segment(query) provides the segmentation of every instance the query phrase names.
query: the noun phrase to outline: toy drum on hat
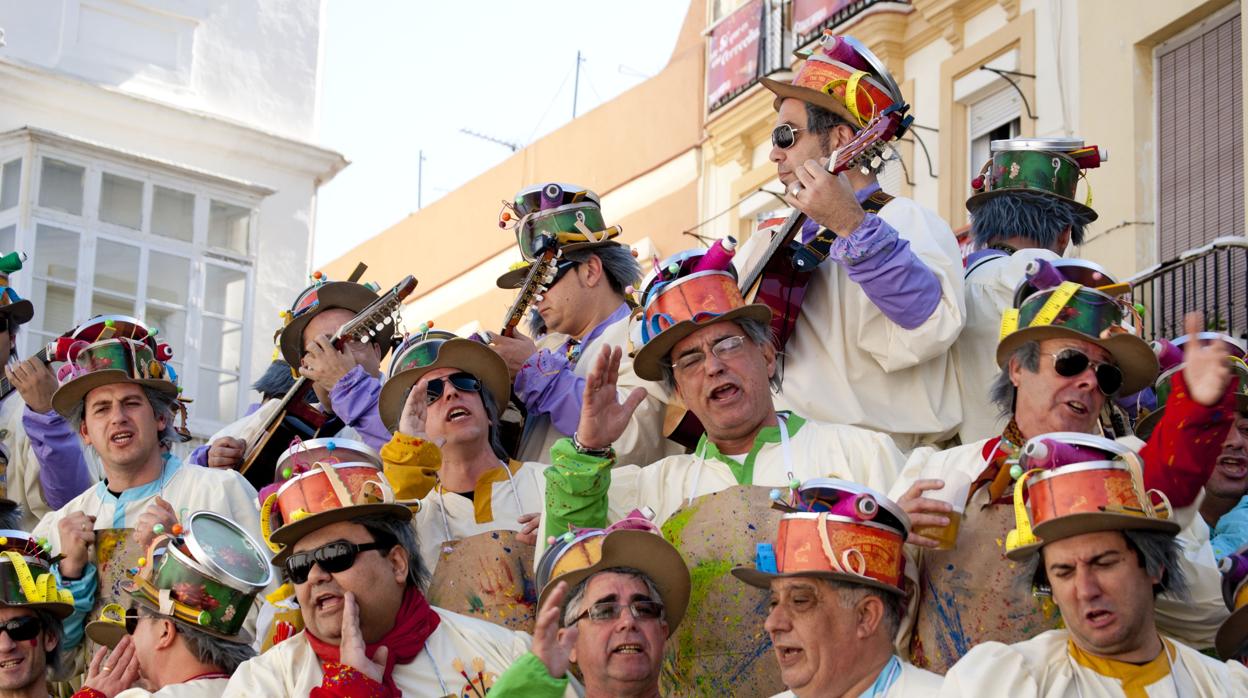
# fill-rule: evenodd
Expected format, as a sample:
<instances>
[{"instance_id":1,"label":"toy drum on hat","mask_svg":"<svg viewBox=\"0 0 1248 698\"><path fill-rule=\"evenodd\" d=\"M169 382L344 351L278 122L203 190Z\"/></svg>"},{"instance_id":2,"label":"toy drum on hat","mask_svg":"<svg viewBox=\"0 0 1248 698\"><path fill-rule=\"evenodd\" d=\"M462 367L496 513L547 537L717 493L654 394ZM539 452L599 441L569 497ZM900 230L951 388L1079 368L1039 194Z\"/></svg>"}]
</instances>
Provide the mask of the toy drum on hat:
<instances>
[{"instance_id":1,"label":"toy drum on hat","mask_svg":"<svg viewBox=\"0 0 1248 698\"><path fill-rule=\"evenodd\" d=\"M279 551L278 546L287 546L274 560L274 564L281 564L291 544L310 531L327 524L373 514L384 514L406 521L411 520L411 509L395 501L393 490L381 471L371 463L331 463L319 462L316 467L293 477L267 498L261 510L261 525L272 549Z\"/></svg>"},{"instance_id":2,"label":"toy drum on hat","mask_svg":"<svg viewBox=\"0 0 1248 698\"><path fill-rule=\"evenodd\" d=\"M16 530L0 530L0 605L32 607L47 611L60 620L73 614L73 598L69 591L58 589L55 576L51 572L52 558L49 547L43 539L36 540L28 533Z\"/></svg>"},{"instance_id":3,"label":"toy drum on hat","mask_svg":"<svg viewBox=\"0 0 1248 698\"><path fill-rule=\"evenodd\" d=\"M675 695L771 695L783 689L779 668L769 651L770 641L763 625L767 615L768 592L738 584L727 572L742 560L753 559L759 531L773 531L782 514L773 508L769 488L738 486L696 498L673 514L662 526L663 536L680 552L688 567L691 580L690 600L683 622L669 638L663 666L664 686Z\"/></svg>"},{"instance_id":4,"label":"toy drum on hat","mask_svg":"<svg viewBox=\"0 0 1248 698\"><path fill-rule=\"evenodd\" d=\"M532 633L536 616L537 589L534 582L533 560L535 553L535 545L519 542L516 531L496 530L482 533L459 540L445 542L426 594L431 605L491 622L512 629Z\"/></svg>"},{"instance_id":5,"label":"toy drum on hat","mask_svg":"<svg viewBox=\"0 0 1248 698\"><path fill-rule=\"evenodd\" d=\"M318 462L335 463L368 463L379 469L382 464L380 455L376 450L359 441L340 438L315 438L301 441L293 445L278 457L275 468L275 482L283 482L316 466Z\"/></svg>"}]
</instances>

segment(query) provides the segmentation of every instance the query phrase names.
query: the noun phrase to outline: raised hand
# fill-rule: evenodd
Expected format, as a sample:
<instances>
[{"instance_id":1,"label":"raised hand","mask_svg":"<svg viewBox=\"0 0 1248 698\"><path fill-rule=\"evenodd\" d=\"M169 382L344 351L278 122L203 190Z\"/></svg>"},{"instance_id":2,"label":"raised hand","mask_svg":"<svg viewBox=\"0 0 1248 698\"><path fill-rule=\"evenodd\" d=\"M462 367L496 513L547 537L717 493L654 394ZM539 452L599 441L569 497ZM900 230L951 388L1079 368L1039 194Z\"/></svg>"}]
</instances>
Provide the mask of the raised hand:
<instances>
[{"instance_id":1,"label":"raised hand","mask_svg":"<svg viewBox=\"0 0 1248 698\"><path fill-rule=\"evenodd\" d=\"M109 698L113 697L132 686L139 678L140 665L130 636L124 636L110 654L107 647L100 647L92 657L82 688L91 688Z\"/></svg>"},{"instance_id":2,"label":"raised hand","mask_svg":"<svg viewBox=\"0 0 1248 698\"><path fill-rule=\"evenodd\" d=\"M601 352L587 378L583 394L582 408L576 434L577 441L583 446L589 448L607 448L623 434L633 413L644 399L646 395L644 388L635 388L624 401L620 401L617 387L619 368L623 350L619 347L610 347Z\"/></svg>"},{"instance_id":3,"label":"raised hand","mask_svg":"<svg viewBox=\"0 0 1248 698\"><path fill-rule=\"evenodd\" d=\"M813 220L839 236L848 236L860 225L865 215L852 186L844 174L833 175L826 170L826 158L818 161L811 159L793 170L798 182L789 185L784 198L788 204L800 210ZM800 184L800 190L796 189L795 184Z\"/></svg>"},{"instance_id":4,"label":"raised hand","mask_svg":"<svg viewBox=\"0 0 1248 698\"><path fill-rule=\"evenodd\" d=\"M1232 376L1228 363L1229 354L1222 342L1197 340L1193 338L1184 346L1184 363L1183 376L1189 394L1194 401L1207 407L1215 405L1222 399L1230 383ZM1185 314L1184 323L1186 335L1192 336L1204 330L1203 313L1199 312Z\"/></svg>"},{"instance_id":5,"label":"raised hand","mask_svg":"<svg viewBox=\"0 0 1248 698\"><path fill-rule=\"evenodd\" d=\"M356 352L340 350L334 347L330 335L321 335L308 342L299 369L301 374L313 382L327 393L353 368L360 363L360 357Z\"/></svg>"},{"instance_id":6,"label":"raised hand","mask_svg":"<svg viewBox=\"0 0 1248 698\"><path fill-rule=\"evenodd\" d=\"M552 590L538 612L533 636L532 651L543 663L552 678L561 678L566 675L570 664L570 657L579 633L578 629L575 625L567 628L560 628L563 602L568 591L567 582L559 582Z\"/></svg>"},{"instance_id":7,"label":"raised hand","mask_svg":"<svg viewBox=\"0 0 1248 698\"><path fill-rule=\"evenodd\" d=\"M383 645L376 651L372 660L367 656L366 647L359 624L359 610L355 595L348 591L345 595L340 631L340 662L359 671L378 683L383 683L389 648Z\"/></svg>"},{"instance_id":8,"label":"raised hand","mask_svg":"<svg viewBox=\"0 0 1248 698\"><path fill-rule=\"evenodd\" d=\"M906 539L906 543L928 548L936 548L941 544L933 539L913 533L914 529L926 526L943 526L949 523L953 508L949 503L924 497L923 492L942 489L945 484L943 480L935 479L920 479L913 483L897 502L910 519L912 532Z\"/></svg>"},{"instance_id":9,"label":"raised hand","mask_svg":"<svg viewBox=\"0 0 1248 698\"><path fill-rule=\"evenodd\" d=\"M38 358L33 357L5 368L5 372L11 383L31 410L38 413L46 413L52 410L52 396L58 388L58 381L51 368Z\"/></svg>"},{"instance_id":10,"label":"raised hand","mask_svg":"<svg viewBox=\"0 0 1248 698\"><path fill-rule=\"evenodd\" d=\"M133 535L136 542L145 549L157 535L161 533L171 532L172 527L177 523L177 515L172 505L158 495L153 502L145 509L136 522ZM156 529L159 524L162 528L158 534Z\"/></svg>"},{"instance_id":11,"label":"raised hand","mask_svg":"<svg viewBox=\"0 0 1248 698\"><path fill-rule=\"evenodd\" d=\"M410 437L426 438L425 426L427 417L426 390L419 386L415 386L409 391L400 416L399 427L399 432Z\"/></svg>"}]
</instances>

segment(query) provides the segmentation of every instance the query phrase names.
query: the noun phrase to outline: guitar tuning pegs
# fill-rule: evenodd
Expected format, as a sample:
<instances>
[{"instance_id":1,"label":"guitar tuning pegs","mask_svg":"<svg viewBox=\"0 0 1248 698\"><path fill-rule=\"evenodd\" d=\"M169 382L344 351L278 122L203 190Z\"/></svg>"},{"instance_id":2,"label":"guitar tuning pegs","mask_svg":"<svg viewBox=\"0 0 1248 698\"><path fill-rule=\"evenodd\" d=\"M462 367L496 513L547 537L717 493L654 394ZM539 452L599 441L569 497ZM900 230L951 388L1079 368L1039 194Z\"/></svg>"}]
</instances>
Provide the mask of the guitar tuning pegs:
<instances>
[{"instance_id":1,"label":"guitar tuning pegs","mask_svg":"<svg viewBox=\"0 0 1248 698\"><path fill-rule=\"evenodd\" d=\"M542 294L535 294L533 297L533 301L536 302L540 302L544 299Z\"/></svg>"},{"instance_id":2,"label":"guitar tuning pegs","mask_svg":"<svg viewBox=\"0 0 1248 698\"><path fill-rule=\"evenodd\" d=\"M870 167L866 165L860 166L860 172L865 176L870 175L871 171Z\"/></svg>"},{"instance_id":3,"label":"guitar tuning pegs","mask_svg":"<svg viewBox=\"0 0 1248 698\"><path fill-rule=\"evenodd\" d=\"M883 162L882 158L878 154L871 160L870 167L871 169L876 170L881 166Z\"/></svg>"}]
</instances>

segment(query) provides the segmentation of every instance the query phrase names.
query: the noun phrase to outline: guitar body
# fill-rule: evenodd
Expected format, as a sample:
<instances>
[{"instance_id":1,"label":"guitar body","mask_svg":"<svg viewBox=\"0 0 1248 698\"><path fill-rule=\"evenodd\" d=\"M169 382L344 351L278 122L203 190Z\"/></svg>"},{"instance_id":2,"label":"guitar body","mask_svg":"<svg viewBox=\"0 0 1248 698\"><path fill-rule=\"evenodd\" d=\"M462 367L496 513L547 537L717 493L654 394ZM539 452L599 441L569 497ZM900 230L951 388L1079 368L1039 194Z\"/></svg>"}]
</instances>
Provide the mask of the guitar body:
<instances>
[{"instance_id":1,"label":"guitar body","mask_svg":"<svg viewBox=\"0 0 1248 698\"><path fill-rule=\"evenodd\" d=\"M769 259L758 282L754 297L747 302L764 303L772 309L771 328L774 342L778 351L782 351L795 331L797 319L806 293L807 286L814 273L797 269L792 262L796 242L791 242L788 250Z\"/></svg>"}]
</instances>

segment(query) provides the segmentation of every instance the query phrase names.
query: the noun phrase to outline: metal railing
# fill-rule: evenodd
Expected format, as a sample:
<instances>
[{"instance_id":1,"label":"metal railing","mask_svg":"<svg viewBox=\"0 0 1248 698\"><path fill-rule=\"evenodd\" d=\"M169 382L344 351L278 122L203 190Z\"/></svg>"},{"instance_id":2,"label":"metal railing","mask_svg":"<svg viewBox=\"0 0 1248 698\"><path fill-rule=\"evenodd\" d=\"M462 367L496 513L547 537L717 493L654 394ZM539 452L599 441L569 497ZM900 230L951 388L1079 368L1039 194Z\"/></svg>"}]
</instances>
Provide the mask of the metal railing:
<instances>
[{"instance_id":1,"label":"metal railing","mask_svg":"<svg viewBox=\"0 0 1248 698\"><path fill-rule=\"evenodd\" d=\"M1219 331L1241 338L1248 338L1248 237L1230 236L1217 239L1207 245L1187 251L1175 259L1164 262L1142 272L1127 280L1131 286L1133 301L1144 306L1143 321L1145 340L1159 337L1172 338L1184 334L1183 319L1185 312L1200 310L1204 312L1206 329Z\"/></svg>"}]
</instances>

